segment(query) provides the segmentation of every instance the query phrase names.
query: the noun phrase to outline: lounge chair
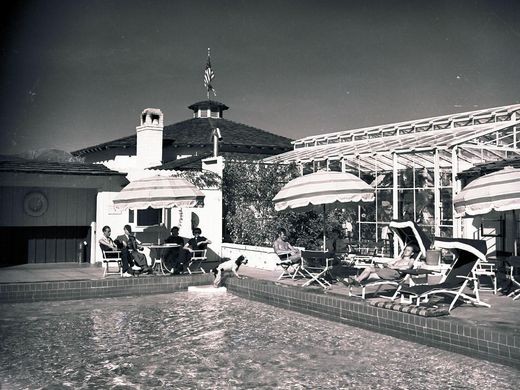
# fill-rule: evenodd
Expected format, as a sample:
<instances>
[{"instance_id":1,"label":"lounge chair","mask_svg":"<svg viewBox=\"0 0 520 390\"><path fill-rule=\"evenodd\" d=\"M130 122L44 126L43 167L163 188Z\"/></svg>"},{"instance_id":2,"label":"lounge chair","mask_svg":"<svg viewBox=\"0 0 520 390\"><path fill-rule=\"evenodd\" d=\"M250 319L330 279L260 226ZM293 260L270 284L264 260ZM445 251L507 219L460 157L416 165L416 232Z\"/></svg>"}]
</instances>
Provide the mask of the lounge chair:
<instances>
[{"instance_id":1,"label":"lounge chair","mask_svg":"<svg viewBox=\"0 0 520 390\"><path fill-rule=\"evenodd\" d=\"M398 257L402 256L404 249L408 246L412 246L417 249L414 258L413 269L418 269L422 262L420 260L426 256L426 252L429 248L431 244L430 240L419 226L414 221L400 221L394 220L389 223L389 228L398 239L400 250ZM413 284L412 274L416 276L431 273L430 271L416 271L413 273L404 273L398 278L390 280L382 279L370 279L360 282L359 287L362 289L360 297L365 300L367 287L377 287L375 294L378 294L379 290L385 285L396 286L397 289L392 296L387 298L393 299L397 296L398 292L403 284L408 282ZM372 264L358 265L354 266L357 268L364 268L367 266L378 266L393 260L392 258L382 258L372 257ZM354 285L349 285L349 296L354 296L353 292Z\"/></svg>"},{"instance_id":2,"label":"lounge chair","mask_svg":"<svg viewBox=\"0 0 520 390\"><path fill-rule=\"evenodd\" d=\"M207 259L207 249L203 249L205 250L194 250L191 257L188 262L187 269L187 270L189 274L198 273L205 273L205 271L202 266L202 265Z\"/></svg>"},{"instance_id":3,"label":"lounge chair","mask_svg":"<svg viewBox=\"0 0 520 390\"><path fill-rule=\"evenodd\" d=\"M118 250L111 250L109 251L101 249L102 254L104 270L103 277L110 275L114 275L119 274L121 277L123 274L121 259L121 252ZM115 265L117 267L117 271L111 270L111 265Z\"/></svg>"},{"instance_id":4,"label":"lounge chair","mask_svg":"<svg viewBox=\"0 0 520 390\"><path fill-rule=\"evenodd\" d=\"M409 287L403 286L400 290L401 298L401 302L411 303L414 299L418 306L421 302L427 302L432 295L438 295L443 294L454 295L447 312L451 311L457 301L461 299L472 304L481 306L490 307L489 304L480 301L478 286L478 280L475 273L480 261L486 261L486 242L482 240L459 239L443 238L436 238L434 246L439 249L447 249L456 250L458 254L452 263L442 282L434 285L420 285ZM471 285L472 289L473 295L467 294L464 290Z\"/></svg>"}]
</instances>

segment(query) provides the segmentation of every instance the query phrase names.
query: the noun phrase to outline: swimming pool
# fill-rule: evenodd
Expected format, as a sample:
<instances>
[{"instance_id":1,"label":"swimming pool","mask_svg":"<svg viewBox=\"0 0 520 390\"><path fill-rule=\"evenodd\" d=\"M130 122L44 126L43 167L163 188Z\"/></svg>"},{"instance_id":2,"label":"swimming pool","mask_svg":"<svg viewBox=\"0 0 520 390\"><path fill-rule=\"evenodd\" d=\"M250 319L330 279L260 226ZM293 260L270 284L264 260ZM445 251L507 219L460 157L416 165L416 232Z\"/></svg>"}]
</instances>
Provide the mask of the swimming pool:
<instances>
[{"instance_id":1,"label":"swimming pool","mask_svg":"<svg viewBox=\"0 0 520 390\"><path fill-rule=\"evenodd\" d=\"M228 294L213 296L181 292L173 294L75 301L11 304L0 305L3 314L0 320L0 383L2 389L41 388L72 388L76 389L185 388L215 389L238 388L300 388L463 389L513 389L520 378L519 370L436 349L345 325L318 319Z\"/></svg>"}]
</instances>

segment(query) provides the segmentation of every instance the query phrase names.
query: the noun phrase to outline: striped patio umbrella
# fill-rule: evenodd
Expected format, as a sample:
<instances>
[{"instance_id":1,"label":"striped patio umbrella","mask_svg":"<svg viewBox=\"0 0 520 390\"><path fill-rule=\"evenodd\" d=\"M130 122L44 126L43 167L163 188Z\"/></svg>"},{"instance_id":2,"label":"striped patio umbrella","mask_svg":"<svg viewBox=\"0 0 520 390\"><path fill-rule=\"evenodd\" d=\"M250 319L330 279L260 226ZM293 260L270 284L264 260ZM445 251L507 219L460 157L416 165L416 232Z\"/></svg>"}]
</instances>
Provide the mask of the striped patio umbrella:
<instances>
[{"instance_id":1,"label":"striped patio umbrella","mask_svg":"<svg viewBox=\"0 0 520 390\"><path fill-rule=\"evenodd\" d=\"M304 210L321 207L325 215L327 205L338 206L345 204L358 204L364 202L370 202L374 201L374 188L356 176L348 173L325 171L319 171L308 175L301 176L288 182L273 199L276 211L287 210L285 209ZM324 217L324 227L323 231L324 249L325 247L326 235L325 216Z\"/></svg>"},{"instance_id":2,"label":"striped patio umbrella","mask_svg":"<svg viewBox=\"0 0 520 390\"><path fill-rule=\"evenodd\" d=\"M520 169L511 167L506 167L499 171L485 175L473 181L469 184L458 194L454 198L454 203L455 211L458 216L466 215L471 216L486 214L492 211L507 211L520 209Z\"/></svg>"},{"instance_id":3,"label":"striped patio umbrella","mask_svg":"<svg viewBox=\"0 0 520 390\"><path fill-rule=\"evenodd\" d=\"M195 186L183 178L170 176L154 176L136 180L130 183L124 188L120 192L113 200L114 208L119 211L130 209L146 209L150 207L157 209L178 207L181 208L189 208L201 205L204 199L204 194Z\"/></svg>"}]
</instances>

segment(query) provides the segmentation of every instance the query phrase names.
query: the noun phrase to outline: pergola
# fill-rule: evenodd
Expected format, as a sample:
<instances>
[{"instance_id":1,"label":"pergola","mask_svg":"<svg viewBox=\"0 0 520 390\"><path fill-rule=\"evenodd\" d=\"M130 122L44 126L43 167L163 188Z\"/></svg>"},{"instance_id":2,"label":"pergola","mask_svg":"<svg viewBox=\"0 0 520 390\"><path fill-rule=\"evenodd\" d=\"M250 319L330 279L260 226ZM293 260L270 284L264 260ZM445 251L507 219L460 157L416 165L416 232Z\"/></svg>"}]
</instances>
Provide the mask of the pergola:
<instances>
[{"instance_id":1,"label":"pergola","mask_svg":"<svg viewBox=\"0 0 520 390\"><path fill-rule=\"evenodd\" d=\"M520 104L516 104L436 117L317 135L307 137L293 141L294 150L267 158L264 162L297 163L301 168L301 172L325 169L356 172L360 175L371 173L385 172L392 175L392 184L393 218L400 218L398 205L399 191L399 174L409 168L429 170L433 177L432 189L434 194L434 235L440 235L441 219L441 174L451 174L450 186L454 195L460 191L460 182L457 178L458 173L479 164L502 160L520 155ZM459 237L461 233L460 219L453 217L453 236ZM379 179L370 184L376 187Z\"/></svg>"}]
</instances>

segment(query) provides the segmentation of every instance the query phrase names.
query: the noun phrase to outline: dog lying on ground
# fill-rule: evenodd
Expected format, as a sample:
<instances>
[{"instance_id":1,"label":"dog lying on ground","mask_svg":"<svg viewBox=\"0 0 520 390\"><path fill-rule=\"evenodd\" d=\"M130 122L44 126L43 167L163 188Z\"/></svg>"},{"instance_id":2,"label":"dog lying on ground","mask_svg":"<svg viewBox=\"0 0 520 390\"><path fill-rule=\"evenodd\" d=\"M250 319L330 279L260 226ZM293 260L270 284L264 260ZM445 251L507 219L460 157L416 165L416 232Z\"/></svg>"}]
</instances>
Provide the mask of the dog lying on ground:
<instances>
[{"instance_id":1,"label":"dog lying on ground","mask_svg":"<svg viewBox=\"0 0 520 390\"><path fill-rule=\"evenodd\" d=\"M228 260L218 265L216 268L212 269L215 277L214 284L215 287L219 287L223 281L223 272L233 272L237 278L241 278L238 273L239 268L243 264L247 264L248 260L242 255L235 260Z\"/></svg>"}]
</instances>

